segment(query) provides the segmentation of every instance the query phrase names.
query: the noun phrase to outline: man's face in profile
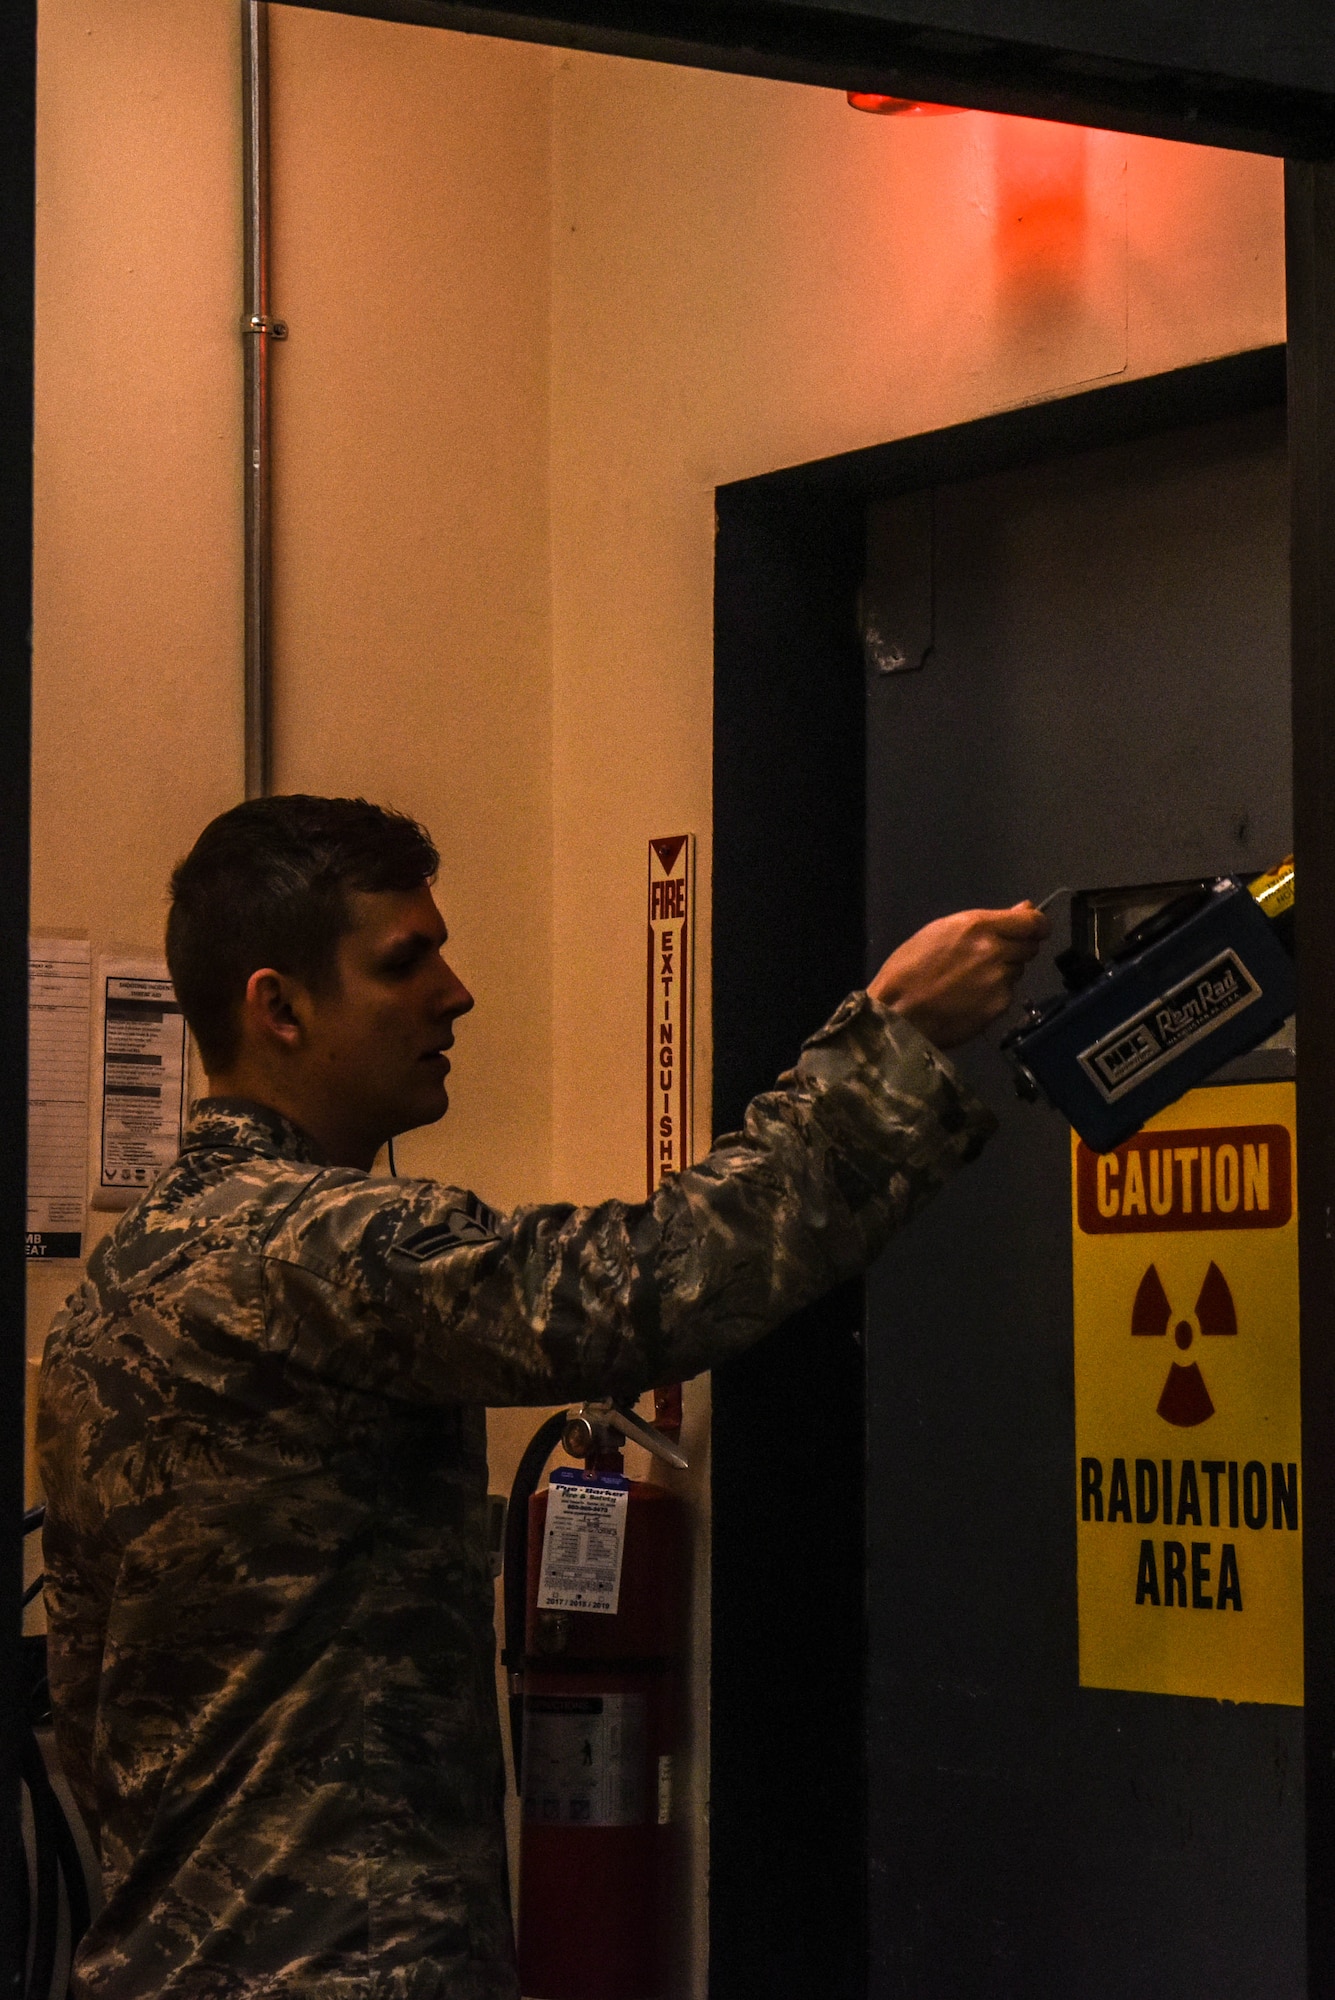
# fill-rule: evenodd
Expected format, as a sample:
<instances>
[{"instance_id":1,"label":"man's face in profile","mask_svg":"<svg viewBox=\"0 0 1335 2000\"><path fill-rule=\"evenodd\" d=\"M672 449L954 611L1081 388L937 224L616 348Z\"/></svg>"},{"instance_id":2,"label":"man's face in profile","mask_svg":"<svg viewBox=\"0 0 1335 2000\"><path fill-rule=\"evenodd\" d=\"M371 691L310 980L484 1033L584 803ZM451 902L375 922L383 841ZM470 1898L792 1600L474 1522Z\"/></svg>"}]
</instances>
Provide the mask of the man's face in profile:
<instances>
[{"instance_id":1,"label":"man's face in profile","mask_svg":"<svg viewBox=\"0 0 1335 2000\"><path fill-rule=\"evenodd\" d=\"M337 984L307 1000L308 1057L321 1091L338 1100L350 1124L382 1141L394 1134L439 1120L448 1108L447 1080L454 1021L473 1007L471 995L441 954L448 934L429 886L410 891L350 892L347 901L352 924L337 946Z\"/></svg>"}]
</instances>

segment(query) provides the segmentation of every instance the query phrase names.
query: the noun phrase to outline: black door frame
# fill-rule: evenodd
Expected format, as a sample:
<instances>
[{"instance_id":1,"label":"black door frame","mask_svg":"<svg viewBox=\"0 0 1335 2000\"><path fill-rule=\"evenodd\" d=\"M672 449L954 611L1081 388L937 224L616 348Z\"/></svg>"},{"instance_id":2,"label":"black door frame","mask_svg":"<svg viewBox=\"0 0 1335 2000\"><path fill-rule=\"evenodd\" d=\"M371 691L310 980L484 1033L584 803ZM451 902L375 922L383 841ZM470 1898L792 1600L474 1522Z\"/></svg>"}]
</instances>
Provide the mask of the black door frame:
<instances>
[{"instance_id":1,"label":"black door frame","mask_svg":"<svg viewBox=\"0 0 1335 2000\"><path fill-rule=\"evenodd\" d=\"M1298 1087L1306 1485L1310 1992L1335 1997L1335 1560L1335 1213L1335 1035L1321 1007L1335 983L1335 801L1335 663L1335 20L1324 0L1216 0L1208 7L1182 0L862 0L811 0L528 0L523 12L429 0L333 0L330 10L845 88L861 88L1286 156L1293 551L1293 651L1296 841L1305 886L1300 908L1300 1006L1307 1024ZM6 1329L0 1399L0 1895L17 1854L18 1618L23 1447L26 1011L31 635L33 237L37 0L10 0L0 14L0 730L0 1128L5 1228L0 1231L0 1324ZM11 1926L0 1926L0 2000L21 1983Z\"/></svg>"}]
</instances>

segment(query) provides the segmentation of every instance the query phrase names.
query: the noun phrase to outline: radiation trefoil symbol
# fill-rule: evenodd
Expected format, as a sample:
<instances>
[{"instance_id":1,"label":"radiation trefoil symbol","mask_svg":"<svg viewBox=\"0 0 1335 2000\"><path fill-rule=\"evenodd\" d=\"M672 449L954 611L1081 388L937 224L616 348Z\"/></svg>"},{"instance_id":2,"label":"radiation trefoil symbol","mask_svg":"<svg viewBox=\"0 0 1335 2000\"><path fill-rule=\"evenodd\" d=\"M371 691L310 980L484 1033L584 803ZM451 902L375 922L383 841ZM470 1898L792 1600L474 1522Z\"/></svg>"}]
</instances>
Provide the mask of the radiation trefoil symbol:
<instances>
[{"instance_id":1,"label":"radiation trefoil symbol","mask_svg":"<svg viewBox=\"0 0 1335 2000\"><path fill-rule=\"evenodd\" d=\"M1198 1364L1173 1363L1157 1406L1158 1415L1176 1426L1189 1427L1205 1422L1214 1412L1214 1406ZM1236 1336L1238 1328L1234 1303L1230 1288L1218 1266L1211 1260L1195 1304L1194 1316L1202 1336ZM1174 1314L1156 1267L1151 1263L1140 1282L1132 1308L1131 1333L1137 1336L1165 1336ZM1191 1346L1195 1333L1189 1319L1179 1318L1173 1330L1177 1346L1183 1352Z\"/></svg>"}]
</instances>

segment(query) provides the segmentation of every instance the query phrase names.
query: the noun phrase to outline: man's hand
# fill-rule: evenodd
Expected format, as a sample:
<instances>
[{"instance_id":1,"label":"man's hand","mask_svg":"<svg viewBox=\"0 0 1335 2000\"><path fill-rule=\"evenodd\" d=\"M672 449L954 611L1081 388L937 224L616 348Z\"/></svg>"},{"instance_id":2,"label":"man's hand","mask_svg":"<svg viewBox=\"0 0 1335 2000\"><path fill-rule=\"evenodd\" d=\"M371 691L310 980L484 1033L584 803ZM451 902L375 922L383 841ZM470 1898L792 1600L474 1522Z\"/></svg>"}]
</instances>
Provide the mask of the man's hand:
<instances>
[{"instance_id":1,"label":"man's hand","mask_svg":"<svg viewBox=\"0 0 1335 2000\"><path fill-rule=\"evenodd\" d=\"M873 998L907 1018L935 1045L945 1050L971 1039L1007 1009L1024 966L1034 957L1051 928L1048 917L1027 901L1006 910L973 910L956 913L928 924L891 954L867 988Z\"/></svg>"}]
</instances>

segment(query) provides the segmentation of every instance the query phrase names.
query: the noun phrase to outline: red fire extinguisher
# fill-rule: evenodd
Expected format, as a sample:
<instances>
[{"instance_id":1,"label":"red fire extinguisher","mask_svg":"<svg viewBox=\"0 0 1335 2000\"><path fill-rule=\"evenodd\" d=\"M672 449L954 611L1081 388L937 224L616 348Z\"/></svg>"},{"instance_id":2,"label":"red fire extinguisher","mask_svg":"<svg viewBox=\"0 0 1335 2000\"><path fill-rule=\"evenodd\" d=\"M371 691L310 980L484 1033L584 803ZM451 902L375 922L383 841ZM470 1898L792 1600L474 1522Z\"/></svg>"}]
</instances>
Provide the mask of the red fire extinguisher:
<instances>
[{"instance_id":1,"label":"red fire extinguisher","mask_svg":"<svg viewBox=\"0 0 1335 2000\"><path fill-rule=\"evenodd\" d=\"M522 1804L518 1928L519 1983L528 2000L657 2000L663 1989L665 1892L669 1860L672 1772L684 1607L684 1508L660 1486L624 1478L622 1447L627 1436L678 1468L687 1460L666 1438L610 1404L588 1404L542 1426L521 1463L507 1525L506 1616L512 1740ZM532 1491L558 1435L582 1468L555 1472L549 1488Z\"/></svg>"}]
</instances>

